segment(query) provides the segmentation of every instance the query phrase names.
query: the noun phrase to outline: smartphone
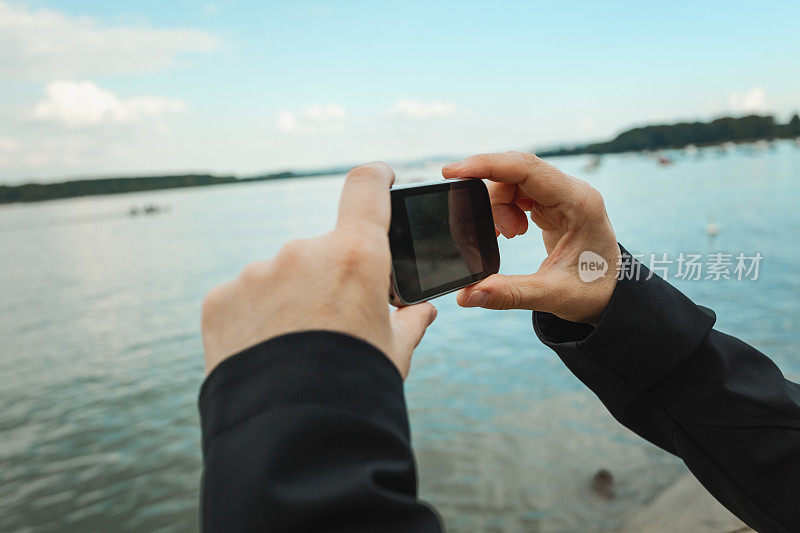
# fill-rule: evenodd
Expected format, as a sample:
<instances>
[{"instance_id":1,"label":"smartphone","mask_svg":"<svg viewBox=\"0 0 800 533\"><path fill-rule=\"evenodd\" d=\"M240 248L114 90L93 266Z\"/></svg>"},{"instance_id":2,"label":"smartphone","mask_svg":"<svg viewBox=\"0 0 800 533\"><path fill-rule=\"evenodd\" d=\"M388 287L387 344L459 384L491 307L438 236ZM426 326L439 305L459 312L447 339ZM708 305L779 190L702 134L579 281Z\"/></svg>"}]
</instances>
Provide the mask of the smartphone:
<instances>
[{"instance_id":1,"label":"smartphone","mask_svg":"<svg viewBox=\"0 0 800 533\"><path fill-rule=\"evenodd\" d=\"M465 179L395 187L391 189L391 220L389 239L392 258L392 280L389 302L396 306L406 306L432 299L472 284L498 272L500 261L490 201L486 186L481 179Z\"/></svg>"}]
</instances>

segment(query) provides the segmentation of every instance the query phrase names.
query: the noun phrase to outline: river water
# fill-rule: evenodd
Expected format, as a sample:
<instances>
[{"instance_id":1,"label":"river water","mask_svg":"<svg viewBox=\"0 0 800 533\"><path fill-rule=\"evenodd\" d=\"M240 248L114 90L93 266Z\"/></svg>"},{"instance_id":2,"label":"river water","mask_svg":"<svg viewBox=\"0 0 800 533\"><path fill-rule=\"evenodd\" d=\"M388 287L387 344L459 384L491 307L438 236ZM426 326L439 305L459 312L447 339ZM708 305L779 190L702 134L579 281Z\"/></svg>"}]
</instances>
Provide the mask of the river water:
<instances>
[{"instance_id":1,"label":"river water","mask_svg":"<svg viewBox=\"0 0 800 533\"><path fill-rule=\"evenodd\" d=\"M342 176L85 198L0 207L0 294L0 530L193 530L198 528L198 490L201 465L196 397L203 375L198 306L209 287L233 277L251 260L271 257L286 239L318 234L332 228ZM529 311L498 312L457 308L451 295L435 301L440 315L418 349L406 387L422 497L438 508L450 531L611 531L685 471L682 463L620 427L596 400L533 335ZM798 347L800 237L800 148L784 142L764 151L707 149L695 154L674 154L675 164L660 167L653 159L636 156L606 156L597 170L588 171L585 158L565 158L553 162L597 186L603 193L619 239L631 252L664 254L725 252L763 255L757 280L672 280L692 298L718 311L718 328L738 336L773 356L787 375L800 379ZM501 243L502 273L532 272L545 255L539 237L534 233ZM602 467L615 476L616 498L609 501L593 496L588 481ZM170 208L158 215L130 217L128 209L150 203ZM398 169L401 178L436 177L437 167ZM703 229L712 219L721 232L712 240Z\"/></svg>"}]
</instances>

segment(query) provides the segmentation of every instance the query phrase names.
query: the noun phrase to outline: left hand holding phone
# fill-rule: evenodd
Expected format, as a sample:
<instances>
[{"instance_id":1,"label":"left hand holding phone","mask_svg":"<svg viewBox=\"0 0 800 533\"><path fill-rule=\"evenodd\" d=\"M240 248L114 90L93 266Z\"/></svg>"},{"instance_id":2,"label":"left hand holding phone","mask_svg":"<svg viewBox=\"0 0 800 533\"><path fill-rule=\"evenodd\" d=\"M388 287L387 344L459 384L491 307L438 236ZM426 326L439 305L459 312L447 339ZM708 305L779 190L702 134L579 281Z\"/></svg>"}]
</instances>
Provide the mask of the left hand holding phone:
<instances>
[{"instance_id":1,"label":"left hand holding phone","mask_svg":"<svg viewBox=\"0 0 800 533\"><path fill-rule=\"evenodd\" d=\"M355 168L348 173L340 199L338 221L334 230L321 236L287 242L273 259L253 263L245 267L237 278L212 289L202 303L202 330L205 349L206 372L210 373L220 362L249 347L276 336L302 330L329 330L349 334L371 343L389 357L404 379L408 375L412 353L436 315L436 310L429 302L398 309L390 314L387 303L391 269L388 233L390 218L390 188L394 178L393 170L383 162L373 162Z\"/></svg>"},{"instance_id":2,"label":"left hand holding phone","mask_svg":"<svg viewBox=\"0 0 800 533\"><path fill-rule=\"evenodd\" d=\"M528 309L552 313L566 320L577 322L596 323L602 315L615 289L620 258L620 250L600 193L586 182L568 175L532 154L515 152L476 155L442 168L444 178L481 178L489 180L488 187L497 232L509 239L528 231L527 215L542 231L542 237L548 255L535 273L523 275L493 275L460 291L457 296L457 303L464 307L481 307L491 309ZM583 263L595 263L601 268L584 275L578 267Z\"/></svg>"}]
</instances>

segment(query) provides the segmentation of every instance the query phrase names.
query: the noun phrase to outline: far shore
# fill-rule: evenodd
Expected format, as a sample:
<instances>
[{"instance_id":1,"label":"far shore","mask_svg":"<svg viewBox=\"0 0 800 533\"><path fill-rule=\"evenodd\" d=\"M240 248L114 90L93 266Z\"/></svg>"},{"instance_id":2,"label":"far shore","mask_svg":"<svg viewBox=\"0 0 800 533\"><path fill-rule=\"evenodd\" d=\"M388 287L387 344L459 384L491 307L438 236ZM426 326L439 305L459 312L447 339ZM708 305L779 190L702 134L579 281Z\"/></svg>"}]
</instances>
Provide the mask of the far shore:
<instances>
[{"instance_id":1,"label":"far shore","mask_svg":"<svg viewBox=\"0 0 800 533\"><path fill-rule=\"evenodd\" d=\"M609 141L534 151L541 157L559 157L581 155L599 156L604 154L643 153L676 149L694 149L728 144L763 143L783 139L796 139L800 143L800 118L796 113L787 124L776 123L773 116L752 115L738 118L724 117L706 123L700 122L645 126L626 130ZM118 177L83 179L49 183L36 182L17 185L0 185L0 204L36 202L77 197L170 189L333 175L346 172L349 166L308 171L285 171L249 177L219 176L208 174L191 174L139 177Z\"/></svg>"}]
</instances>

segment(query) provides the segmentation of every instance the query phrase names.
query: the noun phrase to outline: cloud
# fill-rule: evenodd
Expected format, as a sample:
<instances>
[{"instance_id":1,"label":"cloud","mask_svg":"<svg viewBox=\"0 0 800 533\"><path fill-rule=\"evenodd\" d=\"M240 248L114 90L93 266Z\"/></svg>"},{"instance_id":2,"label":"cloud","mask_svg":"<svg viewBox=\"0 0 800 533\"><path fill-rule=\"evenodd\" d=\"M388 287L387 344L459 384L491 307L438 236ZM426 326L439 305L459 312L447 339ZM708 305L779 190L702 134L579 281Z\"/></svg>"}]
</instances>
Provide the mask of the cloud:
<instances>
[{"instance_id":1,"label":"cloud","mask_svg":"<svg viewBox=\"0 0 800 533\"><path fill-rule=\"evenodd\" d=\"M766 93L764 87L755 87L742 94L736 93L729 94L728 103L731 109L738 113L756 113L768 111L769 105L766 97Z\"/></svg>"},{"instance_id":2,"label":"cloud","mask_svg":"<svg viewBox=\"0 0 800 533\"><path fill-rule=\"evenodd\" d=\"M36 120L54 122L73 128L104 124L117 124L137 122L145 119L158 117L164 114L184 111L187 105L182 101L159 96L147 95L121 99L110 91L101 88L91 81L78 81L62 80L50 82L45 89L45 98L36 105L33 111L33 116Z\"/></svg>"},{"instance_id":3,"label":"cloud","mask_svg":"<svg viewBox=\"0 0 800 533\"><path fill-rule=\"evenodd\" d=\"M437 101L429 102L423 102L401 98L387 110L387 114L391 116L403 116L413 118L426 118L436 116L448 116L452 115L456 112L457 108L456 104L452 102L441 102Z\"/></svg>"},{"instance_id":4,"label":"cloud","mask_svg":"<svg viewBox=\"0 0 800 533\"><path fill-rule=\"evenodd\" d=\"M330 103L325 105L316 104L308 107L298 113L289 110L285 110L279 114L277 122L278 130L284 132L307 133L314 133L322 131L332 131L341 129L343 122L347 115L346 109L334 103Z\"/></svg>"},{"instance_id":5,"label":"cloud","mask_svg":"<svg viewBox=\"0 0 800 533\"><path fill-rule=\"evenodd\" d=\"M19 146L17 142L7 137L0 136L0 168L11 165L12 157L18 152Z\"/></svg>"},{"instance_id":6,"label":"cloud","mask_svg":"<svg viewBox=\"0 0 800 533\"><path fill-rule=\"evenodd\" d=\"M154 29L137 26L104 26L94 18L69 16L51 9L36 9L20 4L0 0L0 69L5 80L17 78L52 79L58 77L76 77L96 74L153 72L171 66L179 55L189 52L207 52L220 47L220 40L212 34L189 29Z\"/></svg>"},{"instance_id":7,"label":"cloud","mask_svg":"<svg viewBox=\"0 0 800 533\"><path fill-rule=\"evenodd\" d=\"M0 153L6 153L11 152L17 149L18 145L15 141L11 139L6 137L0 136Z\"/></svg>"}]
</instances>

